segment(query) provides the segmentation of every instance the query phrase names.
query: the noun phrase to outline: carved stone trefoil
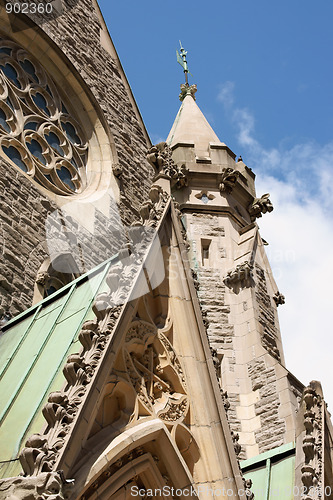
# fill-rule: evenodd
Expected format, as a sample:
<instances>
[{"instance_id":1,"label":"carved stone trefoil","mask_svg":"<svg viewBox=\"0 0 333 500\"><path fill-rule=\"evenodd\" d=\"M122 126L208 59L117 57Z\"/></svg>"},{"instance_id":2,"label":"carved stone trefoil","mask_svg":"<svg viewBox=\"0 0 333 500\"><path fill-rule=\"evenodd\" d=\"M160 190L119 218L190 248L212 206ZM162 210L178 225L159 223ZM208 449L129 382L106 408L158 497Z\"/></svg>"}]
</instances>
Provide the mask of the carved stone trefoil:
<instances>
[{"instance_id":1,"label":"carved stone trefoil","mask_svg":"<svg viewBox=\"0 0 333 500\"><path fill-rule=\"evenodd\" d=\"M147 159L149 163L153 166L156 175L163 174L170 178L171 188L175 188L180 189L188 184L188 182L185 165L179 166L175 164L172 158L172 150L165 141L153 146L148 150L147 155Z\"/></svg>"},{"instance_id":2,"label":"carved stone trefoil","mask_svg":"<svg viewBox=\"0 0 333 500\"><path fill-rule=\"evenodd\" d=\"M266 193L259 198L254 198L253 202L249 205L248 209L249 215L250 213L251 221L253 222L258 218L262 217L262 214L273 211L273 206L269 198L270 194Z\"/></svg>"},{"instance_id":3,"label":"carved stone trefoil","mask_svg":"<svg viewBox=\"0 0 333 500\"><path fill-rule=\"evenodd\" d=\"M228 194L230 194L236 184L240 174L240 172L229 167L225 167L227 168L223 168L221 181L219 186L220 192L221 194L225 192Z\"/></svg>"}]
</instances>

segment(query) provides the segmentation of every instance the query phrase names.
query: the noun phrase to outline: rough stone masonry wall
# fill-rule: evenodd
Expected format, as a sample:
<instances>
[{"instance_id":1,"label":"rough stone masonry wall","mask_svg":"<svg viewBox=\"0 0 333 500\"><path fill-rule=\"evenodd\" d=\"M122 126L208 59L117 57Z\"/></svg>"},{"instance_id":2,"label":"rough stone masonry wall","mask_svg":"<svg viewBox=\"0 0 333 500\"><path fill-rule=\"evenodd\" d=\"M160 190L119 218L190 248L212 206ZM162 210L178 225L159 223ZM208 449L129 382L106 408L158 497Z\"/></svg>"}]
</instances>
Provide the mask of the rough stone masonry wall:
<instances>
[{"instance_id":1,"label":"rough stone masonry wall","mask_svg":"<svg viewBox=\"0 0 333 500\"><path fill-rule=\"evenodd\" d=\"M119 210L123 225L128 226L137 216L139 207L146 198L151 183L152 171L145 158L147 146L142 127L133 108L114 60L100 45L100 24L91 0L79 0L75 6L53 21L41 23L41 27L69 59L90 89L103 112L115 140L119 163L123 170L121 185L121 198ZM1 193L0 216L2 239L0 267L0 292L1 296L0 317L6 312L14 315L31 305L36 274L43 261L48 255L45 243L45 220L48 214L57 208L17 170L1 159L0 164L0 187ZM94 239L83 228L79 226L68 216L65 223L70 239L72 230L75 235L73 245L81 247L85 257L85 271L93 267L115 253L121 243L120 239L114 238L110 241L110 234L114 234L115 220L116 213L111 213L109 219L96 210L95 232L98 236L98 240Z\"/></svg>"},{"instance_id":2,"label":"rough stone masonry wall","mask_svg":"<svg viewBox=\"0 0 333 500\"><path fill-rule=\"evenodd\" d=\"M253 391L259 390L259 401L255 403L255 414L260 417L261 428L255 432L256 441L259 446L260 453L264 452L284 444L284 436L286 429L284 419L279 418L279 412L280 400L276 385L276 375L274 367L267 368L264 359L262 358L248 363L248 373L252 383L252 387ZM275 319L274 310L271 303L271 299L268 293L265 272L257 263L255 266L256 299L258 306L258 317L261 328L261 338L262 344L268 353L280 361L280 354L277 345L277 329L275 323Z\"/></svg>"},{"instance_id":3,"label":"rough stone masonry wall","mask_svg":"<svg viewBox=\"0 0 333 500\"><path fill-rule=\"evenodd\" d=\"M197 291L202 310L207 321L207 332L209 343L212 348L216 349L218 353L228 358L229 366L229 371L234 371L235 359L233 340L234 336L234 326L229 322L230 306L225 304L225 286L221 278L221 270L217 268L203 267L198 260L195 243L192 239L192 246L193 254L195 259L192 265L196 272L198 281ZM219 226L219 217L208 214L193 214L187 216L187 223L189 228L190 238L192 238L196 235L200 235L205 238L209 238L224 237L225 233L224 227ZM241 431L241 425L236 413L236 408L240 403L239 394L228 391L228 400L230 406L227 412L228 420L232 431L237 432ZM220 244L219 255L221 259L225 258L226 254L224 246ZM242 451L239 456L243 458ZM227 390L223 386L222 390Z\"/></svg>"},{"instance_id":4,"label":"rough stone masonry wall","mask_svg":"<svg viewBox=\"0 0 333 500\"><path fill-rule=\"evenodd\" d=\"M256 298L259 309L259 323L261 324L262 330L261 335L263 347L273 356L280 361L280 353L277 346L277 329L275 325L275 317L273 308L271 304L271 299L268 293L264 269L263 270L257 263L255 267L256 271Z\"/></svg>"},{"instance_id":5,"label":"rough stone masonry wall","mask_svg":"<svg viewBox=\"0 0 333 500\"><path fill-rule=\"evenodd\" d=\"M260 359L248 363L248 371L252 384L253 391L259 390L260 399L255 404L255 414L260 417L260 429L255 432L255 437L258 444L260 453L261 453L282 445L284 442L284 435L286 430L285 425L285 421L279 417L279 409L280 403L276 385L276 378L275 369L266 367L264 360Z\"/></svg>"},{"instance_id":6,"label":"rough stone masonry wall","mask_svg":"<svg viewBox=\"0 0 333 500\"><path fill-rule=\"evenodd\" d=\"M57 209L46 197L12 166L3 161L0 164L0 218L1 240L0 281L0 317L5 313L9 313L13 316L20 312L30 305L32 300L36 275L42 263L48 256L48 249L45 243L46 233L45 220L48 214ZM66 240L58 242L75 258L81 272L85 272L115 253L122 243L121 237L110 240L109 235L114 233L119 221L116 220L116 212L108 218L96 210L95 232L99 237L93 239L88 231L84 228L78 228L78 224L70 216L63 216L63 222L66 228L66 235L59 233L60 224L54 223L52 228ZM80 254L84 256L84 261L80 260Z\"/></svg>"}]
</instances>

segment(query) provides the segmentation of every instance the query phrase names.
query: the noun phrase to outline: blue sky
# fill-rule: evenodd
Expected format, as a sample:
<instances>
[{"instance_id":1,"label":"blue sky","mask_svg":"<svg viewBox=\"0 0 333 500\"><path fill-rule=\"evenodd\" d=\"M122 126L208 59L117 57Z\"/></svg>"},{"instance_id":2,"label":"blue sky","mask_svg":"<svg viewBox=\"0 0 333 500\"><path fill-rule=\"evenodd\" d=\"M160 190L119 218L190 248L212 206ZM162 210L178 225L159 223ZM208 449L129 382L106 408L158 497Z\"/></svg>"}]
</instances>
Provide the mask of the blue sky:
<instances>
[{"instance_id":1,"label":"blue sky","mask_svg":"<svg viewBox=\"0 0 333 500\"><path fill-rule=\"evenodd\" d=\"M181 67L176 63L175 52L180 38L187 50L190 70L193 75L189 82L198 84L197 101L203 112L210 118L218 136L238 153L239 147L234 136L234 129L229 116L225 114L217 100L219 88L227 81L235 82L235 96L238 106L248 108L255 118L257 138L268 148L285 141L289 142L309 139L324 143L331 139L333 120L333 104L331 93L333 32L332 28L333 4L327 0L318 3L298 0L273 2L261 0L212 1L206 2L193 1L185 4L171 0L167 2L146 0L142 2L99 0L100 6L151 137L166 137L178 108L178 90L183 78Z\"/></svg>"},{"instance_id":2,"label":"blue sky","mask_svg":"<svg viewBox=\"0 0 333 500\"><path fill-rule=\"evenodd\" d=\"M179 85L183 80L182 68L176 62L175 52L180 38L188 53L189 68L193 76L189 81L198 85L197 103L220 138L257 173L257 191L259 195L269 191L275 210L258 221L262 235L270 244L267 250L279 289L286 297L286 304L279 311L287 367L305 384L312 379L321 380L329 407L333 411L333 386L331 382L333 257L333 218L331 204L333 197L333 105L332 92L333 2L326 0L315 2L295 0L272 2L260 0L248 1L164 2L147 0L143 2L99 0L100 6L152 141L156 143L166 138L179 108Z\"/></svg>"}]
</instances>

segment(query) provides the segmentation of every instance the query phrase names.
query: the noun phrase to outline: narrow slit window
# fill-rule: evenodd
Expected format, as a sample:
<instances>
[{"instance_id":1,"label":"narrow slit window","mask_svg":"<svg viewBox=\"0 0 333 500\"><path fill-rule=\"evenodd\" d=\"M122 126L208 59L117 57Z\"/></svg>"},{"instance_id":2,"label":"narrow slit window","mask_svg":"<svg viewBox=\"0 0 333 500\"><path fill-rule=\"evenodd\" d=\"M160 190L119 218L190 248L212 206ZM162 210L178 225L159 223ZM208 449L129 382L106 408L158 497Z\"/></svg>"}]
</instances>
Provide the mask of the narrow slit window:
<instances>
[{"instance_id":1,"label":"narrow slit window","mask_svg":"<svg viewBox=\"0 0 333 500\"><path fill-rule=\"evenodd\" d=\"M201 248L202 262L202 266L205 267L209 267L209 260L210 248L211 240L210 240L205 239L201 240Z\"/></svg>"}]
</instances>

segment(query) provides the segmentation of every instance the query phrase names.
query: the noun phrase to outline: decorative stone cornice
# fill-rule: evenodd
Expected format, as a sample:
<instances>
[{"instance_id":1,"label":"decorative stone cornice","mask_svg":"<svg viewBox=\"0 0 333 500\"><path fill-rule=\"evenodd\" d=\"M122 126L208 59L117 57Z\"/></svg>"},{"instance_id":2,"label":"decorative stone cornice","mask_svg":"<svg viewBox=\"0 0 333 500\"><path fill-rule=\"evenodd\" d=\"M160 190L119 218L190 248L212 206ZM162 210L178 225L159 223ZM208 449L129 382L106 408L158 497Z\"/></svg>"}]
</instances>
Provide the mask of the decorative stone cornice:
<instances>
[{"instance_id":1,"label":"decorative stone cornice","mask_svg":"<svg viewBox=\"0 0 333 500\"><path fill-rule=\"evenodd\" d=\"M269 198L270 194L266 193L259 198L254 198L253 202L249 205L248 209L251 219L252 222L256 220L256 218L258 218L262 217L262 214L273 211L273 206Z\"/></svg>"},{"instance_id":2,"label":"decorative stone cornice","mask_svg":"<svg viewBox=\"0 0 333 500\"><path fill-rule=\"evenodd\" d=\"M187 84L181 84L180 87L181 91L179 95L179 100L182 101L184 100L187 95L190 95L195 101L196 99L195 94L197 91L197 85L194 84L190 86Z\"/></svg>"},{"instance_id":3,"label":"decorative stone cornice","mask_svg":"<svg viewBox=\"0 0 333 500\"><path fill-rule=\"evenodd\" d=\"M153 167L157 176L163 174L170 178L171 188L175 187L179 189L185 186L187 186L188 182L187 176L186 169L184 165L180 167L175 164L172 158L172 151L166 142L162 142L158 144L153 146L148 150L147 155L147 160Z\"/></svg>"},{"instance_id":4,"label":"decorative stone cornice","mask_svg":"<svg viewBox=\"0 0 333 500\"><path fill-rule=\"evenodd\" d=\"M228 194L230 194L235 186L240 174L240 172L231 168L232 167L225 167L227 168L223 168L221 181L219 186L220 192L221 194L225 192Z\"/></svg>"}]
</instances>

